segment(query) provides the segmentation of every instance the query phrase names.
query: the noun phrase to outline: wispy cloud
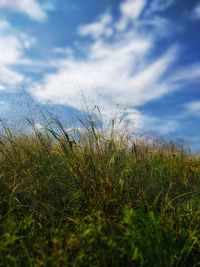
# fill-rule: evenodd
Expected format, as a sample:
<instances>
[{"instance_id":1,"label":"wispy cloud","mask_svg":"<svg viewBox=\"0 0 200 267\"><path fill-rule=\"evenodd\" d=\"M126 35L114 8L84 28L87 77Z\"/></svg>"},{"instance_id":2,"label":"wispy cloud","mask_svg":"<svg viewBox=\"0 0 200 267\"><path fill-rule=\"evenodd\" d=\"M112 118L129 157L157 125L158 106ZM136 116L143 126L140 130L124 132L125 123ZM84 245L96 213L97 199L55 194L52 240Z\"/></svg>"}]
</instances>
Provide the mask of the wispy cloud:
<instances>
[{"instance_id":1,"label":"wispy cloud","mask_svg":"<svg viewBox=\"0 0 200 267\"><path fill-rule=\"evenodd\" d=\"M180 126L180 124L178 120L174 119L159 119L154 117L148 116L146 116L144 122L143 132L144 131L151 132L155 134L159 134L165 136L169 135L170 134L175 133L176 131Z\"/></svg>"},{"instance_id":2,"label":"wispy cloud","mask_svg":"<svg viewBox=\"0 0 200 267\"><path fill-rule=\"evenodd\" d=\"M120 9L122 16L128 19L137 19L141 14L146 4L146 0L139 0L131 1L133 0L129 0L122 2L120 5Z\"/></svg>"},{"instance_id":3,"label":"wispy cloud","mask_svg":"<svg viewBox=\"0 0 200 267\"><path fill-rule=\"evenodd\" d=\"M112 17L109 13L105 13L100 17L99 21L92 23L84 25L81 25L78 30L78 31L81 36L85 36L89 35L93 37L94 39L98 38L102 36L108 36L112 35L113 31L111 25L112 21Z\"/></svg>"},{"instance_id":4,"label":"wispy cloud","mask_svg":"<svg viewBox=\"0 0 200 267\"><path fill-rule=\"evenodd\" d=\"M116 25L117 29L119 30L123 30L126 28L130 21L134 21L138 19L142 13L146 4L146 0L134 0L136 1L129 0L125 0L127 1L123 1L120 5L121 17L119 21Z\"/></svg>"},{"instance_id":5,"label":"wispy cloud","mask_svg":"<svg viewBox=\"0 0 200 267\"><path fill-rule=\"evenodd\" d=\"M42 21L46 19L47 15L45 11L42 6L41 6L37 0L1 0L0 3L0 8L5 8L10 9L17 12L22 12L29 16L32 19L38 21Z\"/></svg>"},{"instance_id":6,"label":"wispy cloud","mask_svg":"<svg viewBox=\"0 0 200 267\"><path fill-rule=\"evenodd\" d=\"M0 83L2 87L7 86L16 85L21 82L23 81L24 76L17 71L14 70L9 66L15 63L20 59L22 50L21 44L19 40L14 36L9 35L7 36L3 36L5 37L0 36L0 51L4 51L4 52L0 54Z\"/></svg>"},{"instance_id":7,"label":"wispy cloud","mask_svg":"<svg viewBox=\"0 0 200 267\"><path fill-rule=\"evenodd\" d=\"M151 13L153 11L161 11L165 10L171 6L172 6L172 4L176 1L174 0L156 0L152 1L152 3L150 7L150 8Z\"/></svg>"},{"instance_id":8,"label":"wispy cloud","mask_svg":"<svg viewBox=\"0 0 200 267\"><path fill-rule=\"evenodd\" d=\"M192 18L194 19L198 19L199 21L200 17L200 3L198 3L195 7L192 14Z\"/></svg>"},{"instance_id":9,"label":"wispy cloud","mask_svg":"<svg viewBox=\"0 0 200 267\"><path fill-rule=\"evenodd\" d=\"M190 115L200 116L200 101L194 101L187 103L185 107L186 112L189 116Z\"/></svg>"},{"instance_id":10,"label":"wispy cloud","mask_svg":"<svg viewBox=\"0 0 200 267\"><path fill-rule=\"evenodd\" d=\"M34 38L29 36L25 33L18 31L14 28L5 20L0 20L0 52L1 50L0 57L0 83L1 89L8 89L13 86L15 87L21 83L25 81L25 76L21 72L17 70L14 66L24 61L25 59L24 54L27 48L28 49L34 44L35 40Z\"/></svg>"},{"instance_id":11,"label":"wispy cloud","mask_svg":"<svg viewBox=\"0 0 200 267\"><path fill-rule=\"evenodd\" d=\"M171 85L174 86L180 86L186 84L188 85L197 83L200 84L200 63L198 62L199 63L194 63L182 68L177 70L175 74L171 76Z\"/></svg>"},{"instance_id":12,"label":"wispy cloud","mask_svg":"<svg viewBox=\"0 0 200 267\"><path fill-rule=\"evenodd\" d=\"M10 26L11 25L7 22L9 21L4 20L0 20L0 30L3 31L7 30Z\"/></svg>"}]
</instances>

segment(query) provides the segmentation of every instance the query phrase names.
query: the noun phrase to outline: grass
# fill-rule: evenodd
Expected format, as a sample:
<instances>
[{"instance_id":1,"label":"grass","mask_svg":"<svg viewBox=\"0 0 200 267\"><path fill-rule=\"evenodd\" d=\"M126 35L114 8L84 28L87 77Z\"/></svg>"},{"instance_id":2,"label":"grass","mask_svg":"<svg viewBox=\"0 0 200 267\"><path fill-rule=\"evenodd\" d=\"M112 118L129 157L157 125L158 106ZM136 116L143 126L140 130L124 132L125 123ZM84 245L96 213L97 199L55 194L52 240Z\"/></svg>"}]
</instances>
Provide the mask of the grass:
<instances>
[{"instance_id":1,"label":"grass","mask_svg":"<svg viewBox=\"0 0 200 267\"><path fill-rule=\"evenodd\" d=\"M101 129L97 129L93 121L82 122L85 131L78 131L70 137L59 120L53 118L53 122L40 131L34 127L34 122L27 120L33 129L32 134L16 134L3 124L4 132L0 138L0 266L103 266L160 266L164 267L177 266L200 266L200 156L192 154L183 147L170 143L166 143L157 141L147 142L130 137L125 134L116 134L114 124L107 133ZM76 135L74 143L72 137Z\"/></svg>"}]
</instances>

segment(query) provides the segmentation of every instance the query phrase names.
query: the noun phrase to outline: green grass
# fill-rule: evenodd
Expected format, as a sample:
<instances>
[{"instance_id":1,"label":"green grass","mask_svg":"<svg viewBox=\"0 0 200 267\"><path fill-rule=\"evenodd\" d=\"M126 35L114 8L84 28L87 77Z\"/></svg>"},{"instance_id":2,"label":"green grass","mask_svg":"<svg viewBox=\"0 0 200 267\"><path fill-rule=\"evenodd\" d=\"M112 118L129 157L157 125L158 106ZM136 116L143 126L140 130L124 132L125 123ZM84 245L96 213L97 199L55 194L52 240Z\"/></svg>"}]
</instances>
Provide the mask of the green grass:
<instances>
[{"instance_id":1,"label":"green grass","mask_svg":"<svg viewBox=\"0 0 200 267\"><path fill-rule=\"evenodd\" d=\"M154 141L150 143L132 138L125 134L117 135L112 124L111 130L107 132L96 128L95 124L90 120L83 122L85 130L74 133L79 140L75 145L60 122L54 118L53 124L46 125L45 130L38 131L30 120L28 121L33 127L33 134L14 134L4 125L4 133L0 138L0 266L93 266L120 266L160 266L164 267L177 266L200 266L200 156L192 154L184 148L171 143L165 143Z\"/></svg>"}]
</instances>

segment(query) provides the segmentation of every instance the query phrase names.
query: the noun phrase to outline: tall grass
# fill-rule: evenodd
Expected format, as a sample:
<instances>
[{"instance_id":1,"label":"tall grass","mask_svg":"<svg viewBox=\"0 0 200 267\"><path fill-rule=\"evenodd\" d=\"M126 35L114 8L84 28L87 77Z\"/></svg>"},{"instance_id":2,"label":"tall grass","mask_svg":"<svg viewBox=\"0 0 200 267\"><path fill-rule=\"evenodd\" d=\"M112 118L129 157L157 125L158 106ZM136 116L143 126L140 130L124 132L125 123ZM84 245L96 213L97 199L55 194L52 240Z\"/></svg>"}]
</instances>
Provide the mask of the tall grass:
<instances>
[{"instance_id":1,"label":"tall grass","mask_svg":"<svg viewBox=\"0 0 200 267\"><path fill-rule=\"evenodd\" d=\"M125 134L116 133L114 124L111 124L111 130L105 132L102 128L98 128L91 117L86 121L81 121L84 130L74 132L70 135L59 120L51 117L51 123L47 123L44 129L38 130L30 119L26 122L32 127L32 134L23 134L17 135L3 124L4 132L0 138L0 266L131 266L200 266L200 156L192 154L184 148L172 143L138 140Z\"/></svg>"}]
</instances>

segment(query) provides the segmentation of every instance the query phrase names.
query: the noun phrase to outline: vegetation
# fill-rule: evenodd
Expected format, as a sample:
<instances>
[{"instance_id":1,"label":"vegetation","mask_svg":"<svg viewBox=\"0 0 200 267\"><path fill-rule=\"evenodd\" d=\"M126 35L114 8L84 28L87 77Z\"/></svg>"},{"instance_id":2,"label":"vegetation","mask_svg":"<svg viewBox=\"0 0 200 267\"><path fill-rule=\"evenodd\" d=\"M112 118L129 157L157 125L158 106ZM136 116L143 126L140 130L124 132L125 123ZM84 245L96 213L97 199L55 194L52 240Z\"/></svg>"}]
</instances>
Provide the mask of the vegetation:
<instances>
[{"instance_id":1,"label":"vegetation","mask_svg":"<svg viewBox=\"0 0 200 267\"><path fill-rule=\"evenodd\" d=\"M136 139L125 134L117 134L113 123L109 131L104 131L91 120L82 123L85 131L75 131L70 135L56 118L43 129L38 130L32 121L28 120L33 129L33 134L15 134L3 124L4 131L0 139L0 266L6 267L19 266L116 266L160 266L164 267L177 266L200 266L200 156L192 154L182 147L171 143L166 143L153 140L149 142Z\"/></svg>"}]
</instances>

